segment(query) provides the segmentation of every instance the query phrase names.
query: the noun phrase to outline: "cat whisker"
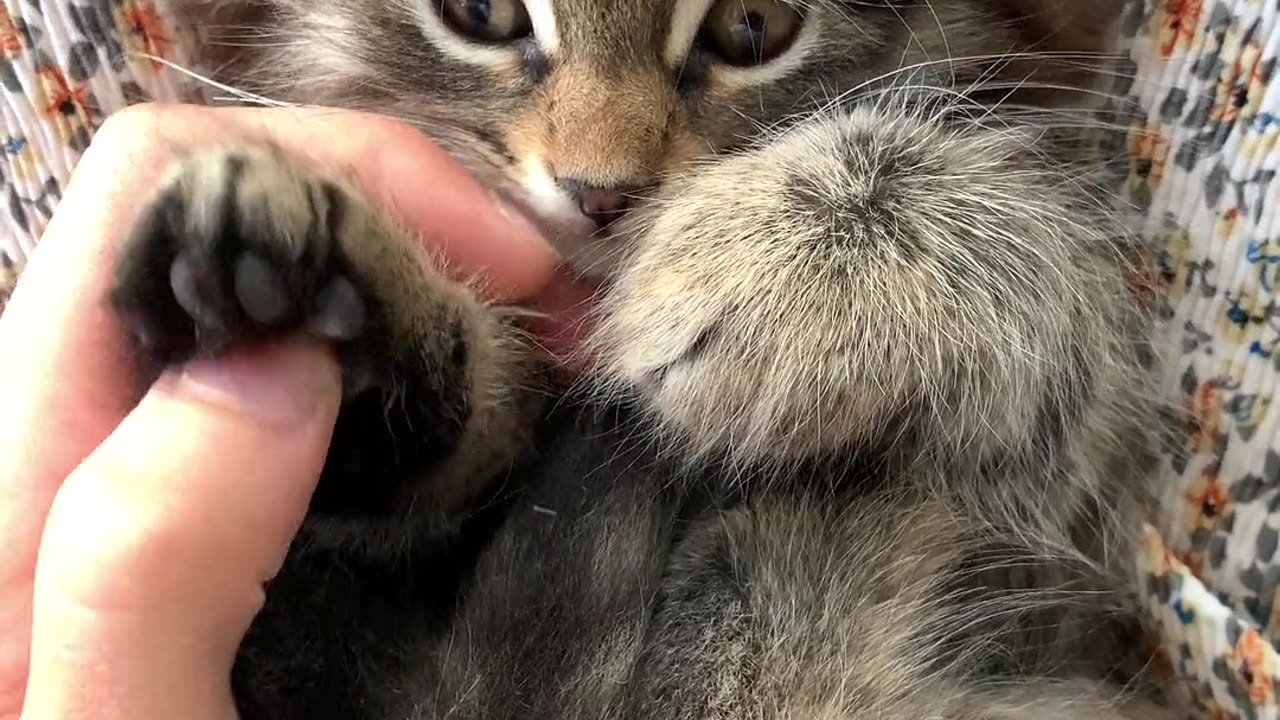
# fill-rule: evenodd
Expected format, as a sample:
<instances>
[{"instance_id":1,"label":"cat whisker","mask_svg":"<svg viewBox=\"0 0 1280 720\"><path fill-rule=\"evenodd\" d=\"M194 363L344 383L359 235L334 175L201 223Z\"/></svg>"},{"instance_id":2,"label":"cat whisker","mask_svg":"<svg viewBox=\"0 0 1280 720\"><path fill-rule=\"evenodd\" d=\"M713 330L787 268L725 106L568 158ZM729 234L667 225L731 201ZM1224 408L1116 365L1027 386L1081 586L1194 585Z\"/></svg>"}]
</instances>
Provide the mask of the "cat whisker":
<instances>
[{"instance_id":1,"label":"cat whisker","mask_svg":"<svg viewBox=\"0 0 1280 720\"><path fill-rule=\"evenodd\" d=\"M1024 90L1049 90L1078 93L1109 99L1113 96L1105 92L1023 78L1014 85L992 79L1000 66L1013 60L1047 57L1085 59L1114 57L1104 54L1056 52L1028 53L1023 52L977 55L950 59L946 62L957 67L969 65L985 68L981 76L966 90L959 91L936 84L895 82L882 87L875 87L878 83L893 80L905 74L939 65L944 61L928 61L899 68L863 82L854 87L826 100L812 110L791 114L771 123L762 123L738 111L739 116L751 122L755 134L743 139L756 140L761 136L775 137L779 130L818 114L825 114L872 97L897 97L905 101L913 99L909 91L923 91L938 94L951 94L961 103L947 110L952 111L967 104L977 109L990 106L965 95L972 92L996 91L1013 87ZM1110 74L1116 78L1132 78L1131 74L1115 72ZM1001 99L1001 105L1008 103L1009 97ZM1080 63L1075 63L1074 67L1086 67Z\"/></svg>"},{"instance_id":2,"label":"cat whisker","mask_svg":"<svg viewBox=\"0 0 1280 720\"><path fill-rule=\"evenodd\" d=\"M894 79L904 74L933 68L945 64L951 68L976 66L980 63L994 63L1006 65L1012 62L1022 60L1034 60L1040 62L1057 60L1068 61L1079 61L1093 59L1103 64L1120 59L1121 55L1072 51L1009 51L1011 52L979 54L936 60L931 59L896 68L862 82L846 91L842 95L855 94L875 84ZM839 96L834 100L838 104L840 100Z\"/></svg>"},{"instance_id":3,"label":"cat whisker","mask_svg":"<svg viewBox=\"0 0 1280 720\"><path fill-rule=\"evenodd\" d=\"M219 40L208 43L211 45L221 47L255 49L266 48L276 48L299 47L305 46L303 42L299 41L264 42L248 41L250 40L235 42L224 40Z\"/></svg>"},{"instance_id":4,"label":"cat whisker","mask_svg":"<svg viewBox=\"0 0 1280 720\"><path fill-rule=\"evenodd\" d=\"M238 100L244 102L250 102L269 107L296 107L296 104L272 99L253 93L241 90L209 78L170 60L146 53L137 52L130 54L162 65L200 83L227 93Z\"/></svg>"}]
</instances>

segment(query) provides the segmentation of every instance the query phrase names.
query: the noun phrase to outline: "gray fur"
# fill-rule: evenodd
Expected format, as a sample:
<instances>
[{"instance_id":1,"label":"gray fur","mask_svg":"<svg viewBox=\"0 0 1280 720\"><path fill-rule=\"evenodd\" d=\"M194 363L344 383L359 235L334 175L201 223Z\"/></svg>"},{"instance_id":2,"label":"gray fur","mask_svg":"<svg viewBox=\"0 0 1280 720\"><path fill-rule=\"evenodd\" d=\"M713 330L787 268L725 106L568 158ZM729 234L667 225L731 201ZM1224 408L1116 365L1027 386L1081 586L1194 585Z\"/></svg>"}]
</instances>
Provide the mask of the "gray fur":
<instances>
[{"instance_id":1,"label":"gray fur","mask_svg":"<svg viewBox=\"0 0 1280 720\"><path fill-rule=\"evenodd\" d=\"M380 110L414 123L515 204L536 210L520 181L522 164L535 155L571 179L647 188L604 238L562 246L578 270L605 276L584 381L535 422L547 389L511 312L483 305L408 251L410 241L351 187L266 150L233 148L185 160L122 256L114 298L152 359L166 364L215 350L201 332L222 325L233 343L307 327L282 316L289 303L330 308L333 283L356 290L341 312L365 318L360 336L339 343L348 373L365 378L344 411L318 502L242 651L235 678L243 715L252 718L875 718L879 720L1148 720L1169 716L1154 700L1132 597L1132 545L1150 505L1155 433L1145 358L1147 320L1128 288L1135 248L1112 214L1082 132L1104 43L1108 2L1038 0L802 2L816 39L804 61L784 77L754 85L722 74L705 55L666 68L662 58L672 0L554 0L561 46L548 58L527 47L508 66L479 70L428 40L410 0L183 0L186 12L212 27L205 70L222 82L278 100ZM213 280L170 288L166 273L180 262L222 278L217 259L250 254L262 286L225 298ZM217 228L231 187L239 233L172 232L171 217ZM420 462L361 454L388 439ZM419 425L376 411L398 407ZM564 226L537 215L552 236Z\"/></svg>"}]
</instances>

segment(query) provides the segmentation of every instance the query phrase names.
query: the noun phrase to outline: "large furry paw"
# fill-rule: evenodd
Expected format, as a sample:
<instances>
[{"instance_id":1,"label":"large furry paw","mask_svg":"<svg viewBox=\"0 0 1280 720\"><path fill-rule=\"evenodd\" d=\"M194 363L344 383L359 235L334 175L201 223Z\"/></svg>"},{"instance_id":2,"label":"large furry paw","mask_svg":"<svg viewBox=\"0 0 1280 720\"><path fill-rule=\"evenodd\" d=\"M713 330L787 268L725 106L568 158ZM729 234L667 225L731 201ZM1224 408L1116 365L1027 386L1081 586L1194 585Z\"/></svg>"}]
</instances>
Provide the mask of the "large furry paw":
<instances>
[{"instance_id":1,"label":"large furry paw","mask_svg":"<svg viewBox=\"0 0 1280 720\"><path fill-rule=\"evenodd\" d=\"M747 459L813 456L860 446L880 448L906 440L966 452L1001 452L1027 441L1036 422L1052 429L1070 423L1086 399L1133 387L1123 353L1127 303L1105 210L1081 195L1079 181L1047 162L1010 131L941 121L923 112L897 117L869 108L804 123L765 146L706 165L671 183L666 196L633 211L619 223L618 234L631 240L601 309L594 352L612 386L635 392L699 452L728 452Z\"/></svg>"},{"instance_id":2,"label":"large furry paw","mask_svg":"<svg viewBox=\"0 0 1280 720\"><path fill-rule=\"evenodd\" d=\"M233 347L304 333L332 341L343 369L345 395L311 513L326 519L328 537L344 544L396 546L413 532L468 504L486 485L472 479L511 459L519 435L506 378L524 367L518 346L505 340L505 329L469 289L437 273L427 252L382 211L342 180L308 171L273 150L242 147L196 154L181 160L143 212L117 259L110 301L127 330L137 338L143 375L152 378L165 368ZM367 521L373 517L391 518L376 543Z\"/></svg>"},{"instance_id":3,"label":"large furry paw","mask_svg":"<svg viewBox=\"0 0 1280 720\"><path fill-rule=\"evenodd\" d=\"M216 150L182 159L141 215L118 260L110 299L129 331L136 337L144 354L160 368L221 351L236 344L267 340L302 331L335 341L351 341L362 335L368 323L370 295L364 291L340 251L343 214L349 203L347 186L300 170L280 155L266 150Z\"/></svg>"}]
</instances>

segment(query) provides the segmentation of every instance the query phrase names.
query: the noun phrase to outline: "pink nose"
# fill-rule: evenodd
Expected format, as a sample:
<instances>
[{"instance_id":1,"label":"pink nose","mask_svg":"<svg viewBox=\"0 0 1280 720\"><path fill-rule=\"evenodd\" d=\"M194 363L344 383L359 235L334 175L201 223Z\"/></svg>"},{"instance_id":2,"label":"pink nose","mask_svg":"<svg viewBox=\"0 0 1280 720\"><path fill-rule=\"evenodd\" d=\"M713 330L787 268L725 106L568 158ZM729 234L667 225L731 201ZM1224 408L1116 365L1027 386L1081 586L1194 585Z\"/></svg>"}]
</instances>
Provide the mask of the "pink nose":
<instances>
[{"instance_id":1,"label":"pink nose","mask_svg":"<svg viewBox=\"0 0 1280 720\"><path fill-rule=\"evenodd\" d=\"M557 178L557 183L574 197L582 214L595 222L598 227L603 227L614 221L626 210L628 203L627 191L639 187L634 185L622 186L601 186L570 178Z\"/></svg>"}]
</instances>

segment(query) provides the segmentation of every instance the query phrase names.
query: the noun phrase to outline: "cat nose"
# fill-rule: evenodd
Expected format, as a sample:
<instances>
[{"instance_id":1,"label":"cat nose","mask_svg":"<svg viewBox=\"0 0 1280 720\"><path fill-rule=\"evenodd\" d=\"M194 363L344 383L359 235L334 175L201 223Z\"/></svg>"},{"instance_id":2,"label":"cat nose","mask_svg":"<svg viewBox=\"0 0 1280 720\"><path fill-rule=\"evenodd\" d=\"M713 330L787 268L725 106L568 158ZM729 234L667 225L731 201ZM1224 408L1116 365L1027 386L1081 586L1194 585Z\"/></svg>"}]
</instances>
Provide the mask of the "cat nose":
<instances>
[{"instance_id":1,"label":"cat nose","mask_svg":"<svg viewBox=\"0 0 1280 720\"><path fill-rule=\"evenodd\" d=\"M599 185L573 178L557 178L557 184L574 198L581 213L596 223L597 227L602 228L615 220L626 210L629 199L627 193L641 187L633 184Z\"/></svg>"}]
</instances>

